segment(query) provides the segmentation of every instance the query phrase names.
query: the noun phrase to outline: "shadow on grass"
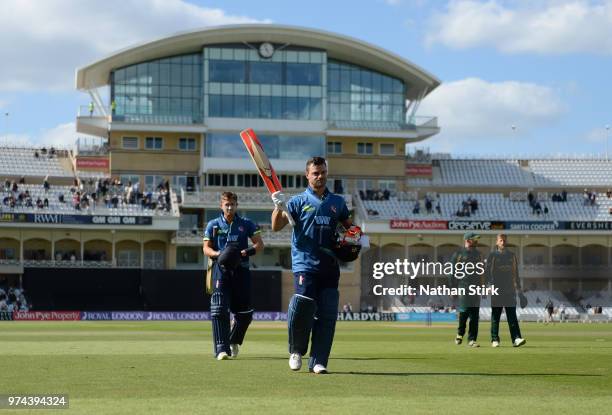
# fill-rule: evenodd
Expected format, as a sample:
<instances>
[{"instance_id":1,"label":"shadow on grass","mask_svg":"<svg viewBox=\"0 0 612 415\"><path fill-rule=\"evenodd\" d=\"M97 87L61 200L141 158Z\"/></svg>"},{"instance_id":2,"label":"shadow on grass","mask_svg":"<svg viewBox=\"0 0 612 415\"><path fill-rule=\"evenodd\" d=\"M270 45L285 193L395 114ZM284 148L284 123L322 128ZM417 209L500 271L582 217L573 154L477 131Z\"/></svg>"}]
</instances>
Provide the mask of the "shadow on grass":
<instances>
[{"instance_id":1,"label":"shadow on grass","mask_svg":"<svg viewBox=\"0 0 612 415\"><path fill-rule=\"evenodd\" d=\"M397 376L401 377L412 376L479 376L502 377L518 377L531 376L554 377L558 376L569 377L600 377L604 375L590 374L553 373L485 373L479 372L469 373L447 372L352 372L354 371L346 372L337 372L335 371L331 374L338 375L355 375L378 376Z\"/></svg>"},{"instance_id":2,"label":"shadow on grass","mask_svg":"<svg viewBox=\"0 0 612 415\"><path fill-rule=\"evenodd\" d=\"M339 360L362 361L392 360L421 360L432 359L434 358L420 357L331 357L330 360ZM248 357L238 357L237 361L238 360L287 360L289 357L267 356L250 356ZM304 355L303 360L307 361L309 357ZM440 358L436 357L436 360L440 360Z\"/></svg>"}]
</instances>

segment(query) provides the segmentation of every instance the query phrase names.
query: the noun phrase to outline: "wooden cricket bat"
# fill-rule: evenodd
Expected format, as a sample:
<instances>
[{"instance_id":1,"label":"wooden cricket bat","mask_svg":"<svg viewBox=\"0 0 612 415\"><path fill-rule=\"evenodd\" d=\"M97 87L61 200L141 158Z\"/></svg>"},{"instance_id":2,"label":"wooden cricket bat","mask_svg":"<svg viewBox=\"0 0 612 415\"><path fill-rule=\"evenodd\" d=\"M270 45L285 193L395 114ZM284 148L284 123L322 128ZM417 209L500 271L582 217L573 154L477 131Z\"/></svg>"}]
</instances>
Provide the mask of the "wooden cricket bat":
<instances>
[{"instance_id":1,"label":"wooden cricket bat","mask_svg":"<svg viewBox=\"0 0 612 415\"><path fill-rule=\"evenodd\" d=\"M261 143L252 129L248 128L240 132L240 136L261 177L270 194L278 191L282 191L282 187L274 170L265 152ZM294 220L285 207L283 210L291 226L295 226Z\"/></svg>"}]
</instances>

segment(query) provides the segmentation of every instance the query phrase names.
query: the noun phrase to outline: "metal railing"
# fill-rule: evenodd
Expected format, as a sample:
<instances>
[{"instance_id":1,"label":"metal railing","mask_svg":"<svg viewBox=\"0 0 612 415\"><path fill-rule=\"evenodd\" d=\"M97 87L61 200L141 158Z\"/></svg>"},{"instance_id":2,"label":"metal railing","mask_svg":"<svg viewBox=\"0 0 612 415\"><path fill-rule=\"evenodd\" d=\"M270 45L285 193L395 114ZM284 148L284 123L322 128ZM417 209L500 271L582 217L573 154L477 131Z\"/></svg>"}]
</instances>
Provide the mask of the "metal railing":
<instances>
[{"instance_id":1,"label":"metal railing","mask_svg":"<svg viewBox=\"0 0 612 415\"><path fill-rule=\"evenodd\" d=\"M222 192L209 190L190 192L186 192L182 189L182 205L185 207L201 207L218 208L220 197ZM242 208L253 208L272 209L273 205L271 201L269 193L265 192L250 192L252 191L241 192L237 189L239 203ZM353 197L349 194L343 194L349 210L353 208ZM295 192L285 192L287 198L299 193Z\"/></svg>"},{"instance_id":2,"label":"metal railing","mask_svg":"<svg viewBox=\"0 0 612 415\"><path fill-rule=\"evenodd\" d=\"M278 232L274 232L268 227L261 228L261 235L265 244L271 246L289 246L291 242L292 233L291 229L286 228ZM172 243L179 245L201 245L203 242L203 232L198 230L179 230L172 235Z\"/></svg>"}]
</instances>

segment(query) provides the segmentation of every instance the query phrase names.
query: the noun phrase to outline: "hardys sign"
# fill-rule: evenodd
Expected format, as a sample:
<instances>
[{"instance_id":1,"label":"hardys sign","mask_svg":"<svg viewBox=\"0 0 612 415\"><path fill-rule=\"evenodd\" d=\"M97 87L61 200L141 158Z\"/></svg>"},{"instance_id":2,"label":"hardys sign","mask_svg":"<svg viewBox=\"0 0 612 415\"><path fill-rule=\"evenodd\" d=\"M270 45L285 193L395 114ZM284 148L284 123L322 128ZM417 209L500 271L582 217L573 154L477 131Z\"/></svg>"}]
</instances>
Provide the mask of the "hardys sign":
<instances>
[{"instance_id":1,"label":"hardys sign","mask_svg":"<svg viewBox=\"0 0 612 415\"><path fill-rule=\"evenodd\" d=\"M337 318L338 321L395 321L395 313L366 312L339 312Z\"/></svg>"}]
</instances>

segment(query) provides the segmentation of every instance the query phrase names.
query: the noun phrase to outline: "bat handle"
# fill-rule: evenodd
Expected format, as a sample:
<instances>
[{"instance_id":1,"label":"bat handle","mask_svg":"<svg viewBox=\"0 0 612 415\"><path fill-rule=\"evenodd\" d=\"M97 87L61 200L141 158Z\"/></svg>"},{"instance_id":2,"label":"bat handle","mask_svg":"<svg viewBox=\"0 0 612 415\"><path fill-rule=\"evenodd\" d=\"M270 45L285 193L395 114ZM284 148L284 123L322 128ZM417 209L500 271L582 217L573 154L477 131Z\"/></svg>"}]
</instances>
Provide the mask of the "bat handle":
<instances>
[{"instance_id":1,"label":"bat handle","mask_svg":"<svg viewBox=\"0 0 612 415\"><path fill-rule=\"evenodd\" d=\"M282 212L283 210L284 215L288 220L289 224L293 227L295 227L295 222L293 218L286 208L287 207L283 207Z\"/></svg>"}]
</instances>

